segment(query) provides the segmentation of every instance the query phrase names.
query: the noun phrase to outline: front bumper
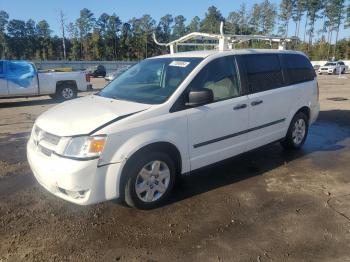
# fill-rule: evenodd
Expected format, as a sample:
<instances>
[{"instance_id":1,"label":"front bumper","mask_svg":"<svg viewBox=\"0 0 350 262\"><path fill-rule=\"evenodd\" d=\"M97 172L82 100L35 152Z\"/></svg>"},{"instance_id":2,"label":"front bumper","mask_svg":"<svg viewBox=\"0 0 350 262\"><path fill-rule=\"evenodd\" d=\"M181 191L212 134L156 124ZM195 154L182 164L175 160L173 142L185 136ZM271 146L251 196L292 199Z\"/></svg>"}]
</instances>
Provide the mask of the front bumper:
<instances>
[{"instance_id":1,"label":"front bumper","mask_svg":"<svg viewBox=\"0 0 350 262\"><path fill-rule=\"evenodd\" d=\"M98 167L98 160L80 161L63 158L56 155L47 156L38 151L36 146L30 139L27 145L27 158L31 169L35 177L41 186L53 194L61 198L76 204L83 205L88 205L119 197L119 187L120 165L119 163Z\"/></svg>"},{"instance_id":2,"label":"front bumper","mask_svg":"<svg viewBox=\"0 0 350 262\"><path fill-rule=\"evenodd\" d=\"M334 69L319 69L318 72L320 74L324 73L328 74L332 74L334 71Z\"/></svg>"}]
</instances>

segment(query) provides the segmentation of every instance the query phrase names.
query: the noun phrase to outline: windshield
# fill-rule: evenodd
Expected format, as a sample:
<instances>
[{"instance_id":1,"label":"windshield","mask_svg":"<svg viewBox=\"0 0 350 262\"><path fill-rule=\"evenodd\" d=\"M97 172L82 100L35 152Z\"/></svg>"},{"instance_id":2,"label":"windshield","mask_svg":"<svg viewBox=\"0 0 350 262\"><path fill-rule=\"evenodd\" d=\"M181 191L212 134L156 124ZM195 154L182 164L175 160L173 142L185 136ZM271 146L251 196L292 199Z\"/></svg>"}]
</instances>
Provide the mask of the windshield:
<instances>
[{"instance_id":1,"label":"windshield","mask_svg":"<svg viewBox=\"0 0 350 262\"><path fill-rule=\"evenodd\" d=\"M336 63L326 63L325 66L336 66Z\"/></svg>"},{"instance_id":2,"label":"windshield","mask_svg":"<svg viewBox=\"0 0 350 262\"><path fill-rule=\"evenodd\" d=\"M168 99L187 76L199 63L203 59L199 58L156 58L154 59L147 59L132 67L118 77L97 94L101 96L111 98L149 104L159 104L164 102Z\"/></svg>"}]
</instances>

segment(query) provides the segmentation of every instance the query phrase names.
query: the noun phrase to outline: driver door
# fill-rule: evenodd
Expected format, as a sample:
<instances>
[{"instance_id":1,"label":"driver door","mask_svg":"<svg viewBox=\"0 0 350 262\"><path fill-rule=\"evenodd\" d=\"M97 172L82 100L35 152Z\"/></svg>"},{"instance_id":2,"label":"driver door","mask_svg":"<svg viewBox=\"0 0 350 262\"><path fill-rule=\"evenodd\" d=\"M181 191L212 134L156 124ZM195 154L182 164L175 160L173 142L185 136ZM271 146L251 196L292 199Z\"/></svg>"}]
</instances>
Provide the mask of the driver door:
<instances>
[{"instance_id":1,"label":"driver door","mask_svg":"<svg viewBox=\"0 0 350 262\"><path fill-rule=\"evenodd\" d=\"M234 56L224 56L216 59L210 62L203 68L189 85L189 90L205 88L212 90L214 95L214 102L209 104L192 108L187 110L188 122L189 144L190 161L192 170L208 165L244 152L246 149L247 134L245 132L248 128L248 97L242 94L241 87L235 64L235 60Z\"/></svg>"}]
</instances>

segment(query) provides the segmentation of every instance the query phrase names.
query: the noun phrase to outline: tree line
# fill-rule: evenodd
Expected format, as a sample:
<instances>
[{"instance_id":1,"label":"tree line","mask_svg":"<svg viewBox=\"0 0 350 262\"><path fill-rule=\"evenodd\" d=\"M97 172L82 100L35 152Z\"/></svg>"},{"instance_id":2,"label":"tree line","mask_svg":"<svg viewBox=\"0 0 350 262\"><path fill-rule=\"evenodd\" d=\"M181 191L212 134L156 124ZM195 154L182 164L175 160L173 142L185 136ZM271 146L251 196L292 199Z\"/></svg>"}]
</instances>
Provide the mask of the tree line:
<instances>
[{"instance_id":1,"label":"tree line","mask_svg":"<svg viewBox=\"0 0 350 262\"><path fill-rule=\"evenodd\" d=\"M167 52L165 48L155 44L152 38L153 31L161 42L168 42L191 32L219 33L221 20L225 22L225 33L246 35L253 34L288 36L296 36L301 40L290 44L288 48L304 51L313 59L327 59L334 56L343 59L350 59L350 39L339 39L339 32L341 27L350 28L350 4L344 0L281 0L278 5L266 0L261 2L255 3L249 10L244 3L236 10L229 13L227 17L223 16L220 10L214 6L209 7L203 19L197 16L188 21L183 15L174 16L170 14L166 14L157 21L147 14L139 18L134 17L128 21L122 21L115 13L111 14L103 13L97 18L92 11L86 8L82 9L78 18L72 22L67 22L63 11L59 16L61 30L59 35L53 35L50 26L46 20L41 21L12 19L6 11L0 9L0 57L8 59L46 60L138 60ZM238 48L243 47L270 48L269 43L252 41L238 45Z\"/></svg>"}]
</instances>

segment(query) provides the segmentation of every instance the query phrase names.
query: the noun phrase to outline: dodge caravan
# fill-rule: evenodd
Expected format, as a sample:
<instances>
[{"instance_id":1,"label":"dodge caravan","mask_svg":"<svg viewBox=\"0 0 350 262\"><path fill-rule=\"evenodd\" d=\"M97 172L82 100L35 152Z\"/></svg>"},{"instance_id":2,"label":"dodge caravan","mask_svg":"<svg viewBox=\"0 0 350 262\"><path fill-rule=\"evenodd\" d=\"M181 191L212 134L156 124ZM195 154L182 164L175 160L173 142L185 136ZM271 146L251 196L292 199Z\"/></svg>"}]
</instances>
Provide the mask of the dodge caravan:
<instances>
[{"instance_id":1,"label":"dodge caravan","mask_svg":"<svg viewBox=\"0 0 350 262\"><path fill-rule=\"evenodd\" d=\"M121 199L131 206L143 209L153 208L162 204L170 194L177 178L194 170L254 149L273 142L280 142L285 149L300 149L307 138L309 126L316 120L319 111L318 88L315 72L308 58L302 53L294 51L262 50L247 50L213 51L200 51L172 54L147 59L129 69L96 94L59 104L41 115L35 122L27 147L27 155L30 166L36 178L41 185L56 196L77 204L86 205L117 198Z\"/></svg>"}]
</instances>

